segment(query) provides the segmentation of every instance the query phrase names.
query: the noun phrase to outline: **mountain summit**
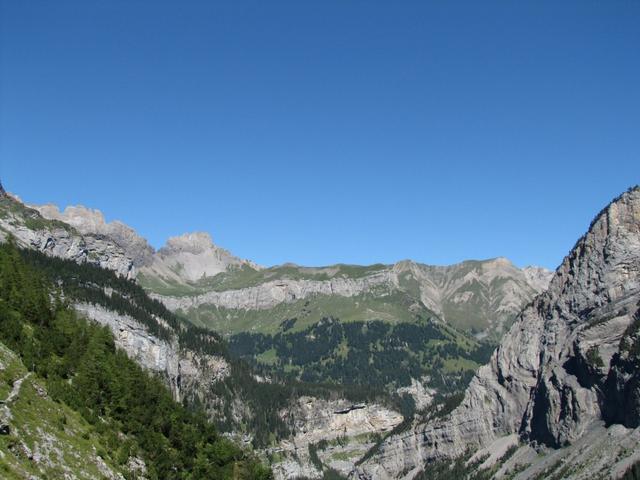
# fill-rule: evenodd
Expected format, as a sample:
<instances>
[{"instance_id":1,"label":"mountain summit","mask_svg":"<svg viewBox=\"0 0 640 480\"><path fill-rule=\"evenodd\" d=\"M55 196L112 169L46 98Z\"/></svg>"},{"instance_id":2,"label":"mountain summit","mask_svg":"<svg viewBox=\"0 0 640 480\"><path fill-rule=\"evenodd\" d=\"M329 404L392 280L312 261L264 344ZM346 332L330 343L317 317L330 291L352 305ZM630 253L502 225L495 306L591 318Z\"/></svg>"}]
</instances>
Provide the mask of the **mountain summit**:
<instances>
[{"instance_id":1,"label":"mountain summit","mask_svg":"<svg viewBox=\"0 0 640 480\"><path fill-rule=\"evenodd\" d=\"M152 277L163 282L174 282L178 283L193 282L229 271L231 269L246 266L256 270L260 268L257 264L234 256L228 251L214 244L210 234L203 232L194 232L168 239L165 246L158 251L149 265L141 271L145 277Z\"/></svg>"}]
</instances>

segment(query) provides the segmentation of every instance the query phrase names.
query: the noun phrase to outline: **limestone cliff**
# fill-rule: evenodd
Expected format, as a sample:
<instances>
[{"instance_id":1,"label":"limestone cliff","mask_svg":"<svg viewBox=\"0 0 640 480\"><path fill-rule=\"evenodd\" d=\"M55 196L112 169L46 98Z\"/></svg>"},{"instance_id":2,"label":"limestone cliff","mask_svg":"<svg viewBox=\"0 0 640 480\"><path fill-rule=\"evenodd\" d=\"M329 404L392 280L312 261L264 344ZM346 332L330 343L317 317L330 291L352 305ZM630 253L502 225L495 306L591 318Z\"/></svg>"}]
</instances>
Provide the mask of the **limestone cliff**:
<instances>
[{"instance_id":1,"label":"limestone cliff","mask_svg":"<svg viewBox=\"0 0 640 480\"><path fill-rule=\"evenodd\" d=\"M109 239L124 250L138 271L161 282L174 282L179 283L192 282L224 272L230 268L247 265L256 270L259 266L249 261L240 259L214 244L209 234L202 232L190 233L170 238L164 247L156 252L152 246L131 227L119 221L106 222L101 211L80 206L68 206L62 211L55 204L29 205L45 219L58 221L71 226L81 234L92 236L99 235Z\"/></svg>"},{"instance_id":2,"label":"limestone cliff","mask_svg":"<svg viewBox=\"0 0 640 480\"><path fill-rule=\"evenodd\" d=\"M386 433L402 422L403 418L401 414L383 406L375 404L365 404L355 405L342 399L328 400L305 396L299 398L280 412L280 416L292 426L293 435L265 452L269 457L279 459L272 464L276 479L281 480L297 478L323 479L322 469L329 468L345 476L352 471L356 463L374 445L377 438Z\"/></svg>"},{"instance_id":3,"label":"limestone cliff","mask_svg":"<svg viewBox=\"0 0 640 480\"><path fill-rule=\"evenodd\" d=\"M137 234L135 230L119 221L106 222L103 214L99 210L91 209L81 206L68 206L61 212L56 205L50 204L44 205L28 205L37 211L46 219L61 221L71 226L83 235L100 235L111 239L114 243L122 248L132 260L135 267L139 268L151 262L154 250L143 237Z\"/></svg>"},{"instance_id":4,"label":"limestone cliff","mask_svg":"<svg viewBox=\"0 0 640 480\"><path fill-rule=\"evenodd\" d=\"M622 429L638 427L640 396L638 385L638 363L634 355L640 320L640 188L634 188L616 199L595 218L588 232L580 239L553 276L548 289L524 309L487 364L480 369L468 388L460 406L444 419L423 424L416 423L410 431L388 438L383 444L378 454L362 465L356 473L360 478L412 478L434 459L459 457L469 451L489 447L504 438L514 434L529 445L556 448L573 445L603 423L620 424ZM638 444L620 455L616 462L634 454Z\"/></svg>"},{"instance_id":5,"label":"limestone cliff","mask_svg":"<svg viewBox=\"0 0 640 480\"><path fill-rule=\"evenodd\" d=\"M117 274L127 278L134 278L136 274L135 267L135 257L124 247L113 240L111 236L98 232L91 232L83 233L71 225L59 220L46 218L36 210L26 206L16 198L7 193L0 197L0 241L4 241L9 235L13 236L18 245L40 251L46 254L75 261L79 263L92 263L116 272Z\"/></svg>"},{"instance_id":6,"label":"limestone cliff","mask_svg":"<svg viewBox=\"0 0 640 480\"><path fill-rule=\"evenodd\" d=\"M227 378L231 373L231 367L223 356L203 354L181 347L176 336L168 340L164 340L155 336L142 324L130 316L121 314L97 305L85 303L77 303L74 307L78 312L91 320L108 327L113 333L116 345L127 353L127 355L144 368L160 376L171 391L176 401L200 405L212 420L224 420L224 400L212 393L212 387ZM229 421L240 423L245 416L250 414L243 402L237 402L227 407L227 412L231 412L232 417Z\"/></svg>"}]
</instances>

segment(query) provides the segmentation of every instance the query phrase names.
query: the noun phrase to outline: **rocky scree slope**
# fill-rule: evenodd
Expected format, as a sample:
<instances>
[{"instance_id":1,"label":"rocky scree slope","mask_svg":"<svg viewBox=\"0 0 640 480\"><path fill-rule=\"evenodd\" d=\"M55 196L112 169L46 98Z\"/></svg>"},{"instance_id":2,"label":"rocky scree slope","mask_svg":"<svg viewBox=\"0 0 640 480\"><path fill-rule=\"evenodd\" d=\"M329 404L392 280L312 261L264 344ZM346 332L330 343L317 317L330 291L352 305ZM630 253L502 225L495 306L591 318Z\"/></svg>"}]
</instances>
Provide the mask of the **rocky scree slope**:
<instances>
[{"instance_id":1,"label":"rocky scree slope","mask_svg":"<svg viewBox=\"0 0 640 480\"><path fill-rule=\"evenodd\" d=\"M547 290L524 309L487 364L480 369L468 388L461 404L446 418L421 424L417 423L408 431L385 440L377 454L362 465L354 475L361 479L412 478L436 459L459 457L482 448L489 449L506 438L553 449L571 447L602 425L610 426L608 448L612 449L633 433L640 423L640 241L640 189L636 187L621 195L600 213L557 270ZM611 459L611 464L598 467L607 470L596 472L577 464L567 464L565 472L572 478L605 478L614 471L617 463L639 454L640 444L631 442L631 447L620 448ZM529 458L530 469L534 470L539 460ZM526 470L517 478L530 478L531 471Z\"/></svg>"}]
</instances>

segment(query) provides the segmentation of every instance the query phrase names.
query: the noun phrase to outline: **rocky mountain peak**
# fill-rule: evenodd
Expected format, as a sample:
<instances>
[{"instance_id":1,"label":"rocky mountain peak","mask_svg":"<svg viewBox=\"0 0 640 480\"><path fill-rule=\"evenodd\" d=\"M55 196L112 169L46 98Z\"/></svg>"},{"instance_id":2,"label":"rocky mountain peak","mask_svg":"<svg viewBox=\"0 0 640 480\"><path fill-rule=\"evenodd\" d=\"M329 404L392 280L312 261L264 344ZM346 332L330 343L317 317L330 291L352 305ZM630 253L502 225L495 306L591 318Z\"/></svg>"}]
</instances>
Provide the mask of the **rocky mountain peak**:
<instances>
[{"instance_id":1,"label":"rocky mountain peak","mask_svg":"<svg viewBox=\"0 0 640 480\"><path fill-rule=\"evenodd\" d=\"M501 266L508 267L513 266L513 264L508 258L504 257L496 257L489 260L487 262L497 266Z\"/></svg>"},{"instance_id":2,"label":"rocky mountain peak","mask_svg":"<svg viewBox=\"0 0 640 480\"><path fill-rule=\"evenodd\" d=\"M640 323L640 189L636 186L618 197L599 213L554 274L548 289L523 310L487 364L480 368L467 389L462 403L448 417L416 425L410 437L391 437L384 442L379 454L362 466L360 478L400 478L403 472L409 472L408 479L422 469L426 462L438 458L459 456L470 450L485 449L510 436L554 448L571 445L603 422L636 429L640 422L640 360L624 349L624 345L639 345Z\"/></svg>"},{"instance_id":3,"label":"rocky mountain peak","mask_svg":"<svg viewBox=\"0 0 640 480\"><path fill-rule=\"evenodd\" d=\"M88 208L80 205L74 206L67 206L62 212L55 204L47 204L43 205L29 205L29 207L35 209L46 219L60 221L72 226L79 232L83 234L99 235L107 237L123 248L132 259L135 267L140 267L151 262L154 250L143 237L137 234L135 230L120 221L107 222L103 214L100 210Z\"/></svg>"},{"instance_id":4,"label":"rocky mountain peak","mask_svg":"<svg viewBox=\"0 0 640 480\"><path fill-rule=\"evenodd\" d=\"M6 192L0 180L0 197L2 197L6 195Z\"/></svg>"},{"instance_id":5,"label":"rocky mountain peak","mask_svg":"<svg viewBox=\"0 0 640 480\"><path fill-rule=\"evenodd\" d=\"M536 288L540 292L546 290L554 274L554 272L546 268L534 265L530 265L523 268L522 271L529 284Z\"/></svg>"},{"instance_id":6,"label":"rocky mountain peak","mask_svg":"<svg viewBox=\"0 0 640 480\"><path fill-rule=\"evenodd\" d=\"M236 257L226 250L214 244L210 234L205 232L193 232L170 238L154 257L153 262L142 271L145 275L175 282L194 282L206 277L210 277L225 272L234 267L248 266L255 269L261 268L252 262Z\"/></svg>"},{"instance_id":7,"label":"rocky mountain peak","mask_svg":"<svg viewBox=\"0 0 640 480\"><path fill-rule=\"evenodd\" d=\"M595 300L600 304L611 302L628 292L638 289L640 278L640 188L636 187L629 190L614 200L594 218L587 233L580 238L570 253L566 256L549 284L549 292L570 302L571 309L578 313Z\"/></svg>"},{"instance_id":8,"label":"rocky mountain peak","mask_svg":"<svg viewBox=\"0 0 640 480\"><path fill-rule=\"evenodd\" d=\"M209 233L205 232L195 232L191 233L186 233L182 235L169 238L161 251L166 253L173 252L187 252L195 254L199 254L209 250L215 250L219 248L214 243Z\"/></svg>"},{"instance_id":9,"label":"rocky mountain peak","mask_svg":"<svg viewBox=\"0 0 640 480\"><path fill-rule=\"evenodd\" d=\"M88 208L80 205L76 206L67 206L62 212L56 204L46 204L44 205L28 205L32 208L38 210L43 217L63 221L72 226L82 233L95 233L105 229L107 223L104 216L100 210Z\"/></svg>"}]
</instances>

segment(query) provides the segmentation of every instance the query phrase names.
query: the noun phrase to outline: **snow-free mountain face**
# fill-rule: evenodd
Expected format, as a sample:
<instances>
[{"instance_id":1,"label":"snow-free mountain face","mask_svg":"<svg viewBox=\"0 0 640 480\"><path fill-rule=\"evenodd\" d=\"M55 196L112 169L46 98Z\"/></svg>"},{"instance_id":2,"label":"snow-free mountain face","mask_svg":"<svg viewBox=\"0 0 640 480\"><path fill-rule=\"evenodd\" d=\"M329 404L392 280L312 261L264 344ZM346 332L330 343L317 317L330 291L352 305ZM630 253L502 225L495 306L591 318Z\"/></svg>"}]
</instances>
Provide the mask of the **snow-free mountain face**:
<instances>
[{"instance_id":1,"label":"snow-free mountain face","mask_svg":"<svg viewBox=\"0 0 640 480\"><path fill-rule=\"evenodd\" d=\"M126 278L135 278L137 259L135 250L128 250L126 245L120 243L110 236L100 232L87 230L81 231L70 224L58 219L45 217L39 211L24 204L16 197L3 191L0 195L0 241L4 241L11 235L20 247L38 250L52 256L73 260L79 263L90 263L114 271L119 275Z\"/></svg>"},{"instance_id":2,"label":"snow-free mountain face","mask_svg":"<svg viewBox=\"0 0 640 480\"><path fill-rule=\"evenodd\" d=\"M214 244L209 234L200 232L170 238L164 247L156 251L135 230L119 221L106 222L101 211L78 206L70 206L61 211L55 205L27 206L9 195L3 195L3 219L0 229L11 233L23 244L58 256L96 263L138 281L172 309L179 311L196 323L227 333L250 331L273 332L282 321L298 318L297 328L311 325L325 317L334 317L343 320L381 320L393 323L433 317L483 338L498 338L521 308L545 288L551 274L548 270L537 267L518 268L504 258L481 261L468 261L449 266L431 266L407 260L392 265L308 267L287 264L265 269L248 260L241 259Z\"/></svg>"},{"instance_id":3,"label":"snow-free mountain face","mask_svg":"<svg viewBox=\"0 0 640 480\"><path fill-rule=\"evenodd\" d=\"M73 227L80 233L86 235L100 235L105 236L124 249L132 259L134 264L138 268L151 262L154 250L143 237L137 234L135 230L120 221L106 222L104 216L101 211L80 206L68 206L61 212L56 205L50 204L44 205L29 205L29 207L39 212L43 218L63 222Z\"/></svg>"},{"instance_id":4,"label":"snow-free mountain face","mask_svg":"<svg viewBox=\"0 0 640 480\"><path fill-rule=\"evenodd\" d=\"M548 281L550 272L540 268L523 270L516 267L505 258L481 261L468 261L449 266L431 266L410 261L404 261L391 265L354 266L340 265L318 268L302 267L290 264L258 270L250 268L235 268L208 279L171 286L167 283L162 284L145 275L142 282L173 310L180 311L200 324L231 334L246 331L273 333L284 320L297 318L297 329L310 325L325 317L333 317L348 321L382 320L394 323L433 317L483 338L489 336L496 338L510 323L522 307L540 293Z\"/></svg>"},{"instance_id":5,"label":"snow-free mountain face","mask_svg":"<svg viewBox=\"0 0 640 480\"><path fill-rule=\"evenodd\" d=\"M209 234L201 232L184 234L185 235L170 238L164 247L156 252L135 230L119 221L106 222L101 211L80 206L68 206L62 211L53 204L45 205L29 205L45 219L58 221L69 225L84 235L104 236L122 248L132 260L137 270L136 275L151 277L161 284L165 282L179 284L189 283L227 271L232 267L247 265L255 269L260 268L253 263L238 258L214 244Z\"/></svg>"},{"instance_id":6,"label":"snow-free mountain face","mask_svg":"<svg viewBox=\"0 0 640 480\"><path fill-rule=\"evenodd\" d=\"M132 229L119 222L106 222L100 212L76 206L61 211L51 206L31 208L0 189L0 239L12 236L19 245L82 263L94 263L138 282L191 322L229 333L232 354L248 353L260 370L259 382L269 382L268 366L299 379L342 381L375 386L381 395L408 395L416 405L416 418L406 417L399 431L399 411L370 404L352 411L347 399L332 400L323 406L323 423L304 413L324 400L302 397L296 406L284 404L282 412L296 411L295 430L304 432L292 438L279 438L276 472L280 479L298 476L323 477L318 462L355 478L422 478L431 465L476 451L469 468L492 467L495 478L543 478L551 471L559 478L614 478L640 456L640 399L639 314L640 298L640 191L636 187L612 203L598 217L554 275L539 267L518 268L503 258L465 262L449 266L430 266L406 260L393 265L304 267L289 264L263 269L214 245L208 234L191 234L171 239L157 253ZM128 354L152 370L156 356L142 344L162 345L149 331L136 336L118 324L115 330ZM442 420L437 417L450 408L447 395L461 391L488 350L477 338L497 338L516 319L489 363L478 371L459 406ZM348 427L340 438L349 437L347 444L333 445L331 427L337 422ZM212 370L211 364L188 367L194 378ZM238 415L252 421L251 410L238 403ZM100 323L93 305L79 310ZM223 376L212 378L212 383L228 381ZM297 448L306 448L310 455L299 455ZM363 422L372 427L364 432L359 428ZM185 377L182 371L178 377L183 387ZM207 405L206 391L199 401Z\"/></svg>"},{"instance_id":7,"label":"snow-free mountain face","mask_svg":"<svg viewBox=\"0 0 640 480\"><path fill-rule=\"evenodd\" d=\"M514 456L501 467L496 477L519 471L515 478L617 478L640 454L640 232L640 188L636 187L619 197L600 213L555 273L547 290L524 309L487 364L480 369L468 388L460 406L443 419L416 422L408 432L384 440L378 453L361 466L358 479L416 478L423 469L428 479L429 462L444 458L454 459L476 449L488 469L504 455L509 447L520 445ZM548 452L548 459L541 458L540 453Z\"/></svg>"},{"instance_id":8,"label":"snow-free mountain face","mask_svg":"<svg viewBox=\"0 0 640 480\"><path fill-rule=\"evenodd\" d=\"M246 266L257 271L260 267L252 262L233 256L230 252L215 245L207 232L197 232L169 238L166 244L153 257L152 261L141 270L142 276L156 282L160 285L183 284L188 284L224 273L233 268L240 268Z\"/></svg>"}]
</instances>

